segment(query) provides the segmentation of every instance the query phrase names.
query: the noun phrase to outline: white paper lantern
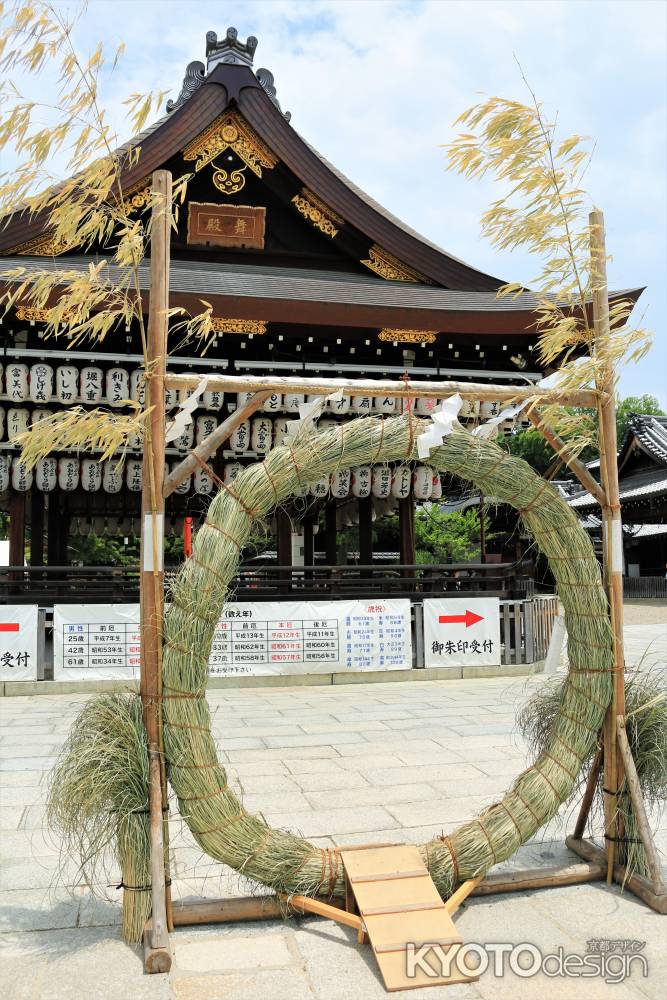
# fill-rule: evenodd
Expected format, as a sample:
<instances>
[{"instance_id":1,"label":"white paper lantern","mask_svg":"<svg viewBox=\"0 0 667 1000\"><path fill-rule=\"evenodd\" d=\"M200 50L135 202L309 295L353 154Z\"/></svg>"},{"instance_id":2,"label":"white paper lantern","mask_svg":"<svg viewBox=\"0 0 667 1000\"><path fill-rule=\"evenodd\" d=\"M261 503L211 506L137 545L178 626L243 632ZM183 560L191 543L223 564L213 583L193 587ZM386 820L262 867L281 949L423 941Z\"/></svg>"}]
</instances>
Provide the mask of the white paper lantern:
<instances>
[{"instance_id":1,"label":"white paper lantern","mask_svg":"<svg viewBox=\"0 0 667 1000\"><path fill-rule=\"evenodd\" d=\"M366 415L370 413L372 408L372 396L352 396L352 410L355 415Z\"/></svg>"},{"instance_id":2,"label":"white paper lantern","mask_svg":"<svg viewBox=\"0 0 667 1000\"><path fill-rule=\"evenodd\" d=\"M7 412L7 437L10 442L14 440L17 435L24 433L28 430L30 415L30 411L22 407L12 407Z\"/></svg>"},{"instance_id":3,"label":"white paper lantern","mask_svg":"<svg viewBox=\"0 0 667 1000\"><path fill-rule=\"evenodd\" d=\"M198 468L194 474L194 489L197 494L208 494L212 492L214 485L213 480L204 469Z\"/></svg>"},{"instance_id":4,"label":"white paper lantern","mask_svg":"<svg viewBox=\"0 0 667 1000\"><path fill-rule=\"evenodd\" d=\"M78 458L67 456L58 460L58 485L63 491L70 492L75 491L79 484L80 467Z\"/></svg>"},{"instance_id":5,"label":"white paper lantern","mask_svg":"<svg viewBox=\"0 0 667 1000\"><path fill-rule=\"evenodd\" d=\"M500 425L500 429L501 429L504 436L509 436L513 433L516 423L515 418L511 417L504 419Z\"/></svg>"},{"instance_id":6,"label":"white paper lantern","mask_svg":"<svg viewBox=\"0 0 667 1000\"><path fill-rule=\"evenodd\" d=\"M286 438L289 425L294 421L286 418L278 418L273 421L274 446L277 447L285 443Z\"/></svg>"},{"instance_id":7,"label":"white paper lantern","mask_svg":"<svg viewBox=\"0 0 667 1000\"><path fill-rule=\"evenodd\" d=\"M442 485L442 481L439 473L434 471L432 475L432 483L431 500L437 500L441 499L443 494Z\"/></svg>"},{"instance_id":8,"label":"white paper lantern","mask_svg":"<svg viewBox=\"0 0 667 1000\"><path fill-rule=\"evenodd\" d=\"M175 488L174 493L183 495L189 492L192 484L192 476L190 475L177 487ZM171 465L171 469L165 469L165 479L170 470L172 473L177 467L179 463L176 462Z\"/></svg>"},{"instance_id":9,"label":"white paper lantern","mask_svg":"<svg viewBox=\"0 0 667 1000\"><path fill-rule=\"evenodd\" d=\"M102 483L104 492L111 494L115 494L121 491L123 484L123 472L122 465L113 459L103 463L103 468Z\"/></svg>"},{"instance_id":10,"label":"white paper lantern","mask_svg":"<svg viewBox=\"0 0 667 1000\"><path fill-rule=\"evenodd\" d=\"M60 403L71 403L77 399L78 395L78 381L79 373L76 367L69 365L61 365L56 370L56 397Z\"/></svg>"},{"instance_id":11,"label":"white paper lantern","mask_svg":"<svg viewBox=\"0 0 667 1000\"><path fill-rule=\"evenodd\" d=\"M392 471L390 467L385 465L373 466L372 473L372 493L375 498L386 498L391 495L392 483Z\"/></svg>"},{"instance_id":12,"label":"white paper lantern","mask_svg":"<svg viewBox=\"0 0 667 1000\"><path fill-rule=\"evenodd\" d=\"M118 367L114 367L107 371L105 380L106 386L106 397L109 404L114 405L119 405L130 397L130 378L128 373L125 369Z\"/></svg>"},{"instance_id":13,"label":"white paper lantern","mask_svg":"<svg viewBox=\"0 0 667 1000\"><path fill-rule=\"evenodd\" d=\"M10 480L11 464L9 456L5 454L0 454L0 492L5 492L8 488Z\"/></svg>"},{"instance_id":14,"label":"white paper lantern","mask_svg":"<svg viewBox=\"0 0 667 1000\"><path fill-rule=\"evenodd\" d=\"M253 394L252 392L238 392L236 399L236 409L243 407L248 401Z\"/></svg>"},{"instance_id":15,"label":"white paper lantern","mask_svg":"<svg viewBox=\"0 0 667 1000\"><path fill-rule=\"evenodd\" d=\"M502 403L499 401L482 401L480 407L480 418L485 421L493 418L499 415L502 409Z\"/></svg>"},{"instance_id":16,"label":"white paper lantern","mask_svg":"<svg viewBox=\"0 0 667 1000\"><path fill-rule=\"evenodd\" d=\"M416 402L416 411L418 415L430 416L438 406L440 402L439 398L431 397L419 397Z\"/></svg>"},{"instance_id":17,"label":"white paper lantern","mask_svg":"<svg viewBox=\"0 0 667 1000\"><path fill-rule=\"evenodd\" d=\"M479 400L463 399L459 414L459 421L470 421L474 420L479 416L480 406Z\"/></svg>"},{"instance_id":18,"label":"white paper lantern","mask_svg":"<svg viewBox=\"0 0 667 1000\"><path fill-rule=\"evenodd\" d=\"M412 473L410 467L406 465L400 465L393 470L391 494L398 499L405 499L410 495L412 483Z\"/></svg>"},{"instance_id":19,"label":"white paper lantern","mask_svg":"<svg viewBox=\"0 0 667 1000\"><path fill-rule=\"evenodd\" d=\"M223 482L225 485L229 485L236 479L243 469L243 464L236 462L229 462L225 464L223 474Z\"/></svg>"},{"instance_id":20,"label":"white paper lantern","mask_svg":"<svg viewBox=\"0 0 667 1000\"><path fill-rule=\"evenodd\" d=\"M352 402L352 398L348 395L342 395L341 397L334 400L328 400L326 406L327 410L339 415L346 415L350 410Z\"/></svg>"},{"instance_id":21,"label":"white paper lantern","mask_svg":"<svg viewBox=\"0 0 667 1000\"><path fill-rule=\"evenodd\" d=\"M197 444L201 443L206 438L215 430L218 425L218 422L215 416L209 415L201 415L196 420L196 426L195 439Z\"/></svg>"},{"instance_id":22,"label":"white paper lantern","mask_svg":"<svg viewBox=\"0 0 667 1000\"><path fill-rule=\"evenodd\" d=\"M142 464L141 460L131 459L126 462L126 482L129 490L133 492L140 492L142 488Z\"/></svg>"},{"instance_id":23,"label":"white paper lantern","mask_svg":"<svg viewBox=\"0 0 667 1000\"><path fill-rule=\"evenodd\" d=\"M91 404L97 404L103 399L104 380L104 373L102 369L96 366L86 366L81 369L79 380L79 392L80 398L83 402Z\"/></svg>"},{"instance_id":24,"label":"white paper lantern","mask_svg":"<svg viewBox=\"0 0 667 1000\"><path fill-rule=\"evenodd\" d=\"M31 412L30 423L31 428L38 425L38 424L52 415L53 411L47 408L36 408Z\"/></svg>"},{"instance_id":25,"label":"white paper lantern","mask_svg":"<svg viewBox=\"0 0 667 1000\"><path fill-rule=\"evenodd\" d=\"M396 410L397 397L374 397L374 407L375 411L381 414L388 415L394 414Z\"/></svg>"},{"instance_id":26,"label":"white paper lantern","mask_svg":"<svg viewBox=\"0 0 667 1000\"><path fill-rule=\"evenodd\" d=\"M329 492L329 477L325 475L309 485L309 492L312 496L321 498L327 496Z\"/></svg>"},{"instance_id":27,"label":"white paper lantern","mask_svg":"<svg viewBox=\"0 0 667 1000\"><path fill-rule=\"evenodd\" d=\"M15 457L12 461L11 470L11 480L12 488L19 492L27 492L31 489L33 481L33 474L32 470L29 471L21 460Z\"/></svg>"},{"instance_id":28,"label":"white paper lantern","mask_svg":"<svg viewBox=\"0 0 667 1000\"><path fill-rule=\"evenodd\" d=\"M192 448L194 440L195 429L193 424L189 422L186 426L182 434L173 441L173 446L178 450L184 452Z\"/></svg>"},{"instance_id":29,"label":"white paper lantern","mask_svg":"<svg viewBox=\"0 0 667 1000\"><path fill-rule=\"evenodd\" d=\"M208 410L217 411L221 409L224 401L224 393L221 391L212 391L204 391L202 398L204 408Z\"/></svg>"},{"instance_id":30,"label":"white paper lantern","mask_svg":"<svg viewBox=\"0 0 667 1000\"><path fill-rule=\"evenodd\" d=\"M299 413L299 405L305 402L305 395L297 393L290 392L283 395L283 406L286 411L292 413Z\"/></svg>"},{"instance_id":31,"label":"white paper lantern","mask_svg":"<svg viewBox=\"0 0 667 1000\"><path fill-rule=\"evenodd\" d=\"M102 466L97 460L91 459L83 459L81 465L81 484L84 491L89 492L96 492L100 490L102 483Z\"/></svg>"},{"instance_id":32,"label":"white paper lantern","mask_svg":"<svg viewBox=\"0 0 667 1000\"><path fill-rule=\"evenodd\" d=\"M271 449L273 433L273 427L271 419L264 417L260 417L252 420L251 427L251 450L263 455L267 454Z\"/></svg>"},{"instance_id":33,"label":"white paper lantern","mask_svg":"<svg viewBox=\"0 0 667 1000\"><path fill-rule=\"evenodd\" d=\"M417 466L413 474L413 495L418 500L427 500L431 498L432 492L432 470L425 466Z\"/></svg>"},{"instance_id":34,"label":"white paper lantern","mask_svg":"<svg viewBox=\"0 0 667 1000\"><path fill-rule=\"evenodd\" d=\"M6 393L9 400L13 402L24 402L28 400L29 396L29 370L27 365L19 363L12 363L7 365L5 374L6 376Z\"/></svg>"},{"instance_id":35,"label":"white paper lantern","mask_svg":"<svg viewBox=\"0 0 667 1000\"><path fill-rule=\"evenodd\" d=\"M145 399L145 377L143 369L134 369L130 375L130 398L143 406Z\"/></svg>"},{"instance_id":36,"label":"white paper lantern","mask_svg":"<svg viewBox=\"0 0 667 1000\"><path fill-rule=\"evenodd\" d=\"M350 480L351 478L350 469L341 470L331 475L330 484L331 491L333 498L342 499L348 496L350 489Z\"/></svg>"},{"instance_id":37,"label":"white paper lantern","mask_svg":"<svg viewBox=\"0 0 667 1000\"><path fill-rule=\"evenodd\" d=\"M48 456L43 458L38 461L35 467L35 483L38 489L42 492L50 492L55 489L57 481L57 461L55 457Z\"/></svg>"},{"instance_id":38,"label":"white paper lantern","mask_svg":"<svg viewBox=\"0 0 667 1000\"><path fill-rule=\"evenodd\" d=\"M44 363L40 362L31 366L29 378L30 398L34 403L43 403L47 402L51 399L53 392L54 372L52 367Z\"/></svg>"},{"instance_id":39,"label":"white paper lantern","mask_svg":"<svg viewBox=\"0 0 667 1000\"><path fill-rule=\"evenodd\" d=\"M250 420L245 420L234 430L229 439L230 448L235 452L241 453L249 450L250 444Z\"/></svg>"},{"instance_id":40,"label":"white paper lantern","mask_svg":"<svg viewBox=\"0 0 667 1000\"><path fill-rule=\"evenodd\" d=\"M262 407L262 410L268 412L278 412L282 407L282 394L278 393L274 393L269 397L267 398Z\"/></svg>"},{"instance_id":41,"label":"white paper lantern","mask_svg":"<svg viewBox=\"0 0 667 1000\"><path fill-rule=\"evenodd\" d=\"M360 498L368 497L371 493L372 483L372 474L370 466L358 466L351 469L351 488L353 496Z\"/></svg>"},{"instance_id":42,"label":"white paper lantern","mask_svg":"<svg viewBox=\"0 0 667 1000\"><path fill-rule=\"evenodd\" d=\"M180 394L179 390L172 388L166 388L165 391L165 407L168 409L175 406L179 403L180 398Z\"/></svg>"}]
</instances>

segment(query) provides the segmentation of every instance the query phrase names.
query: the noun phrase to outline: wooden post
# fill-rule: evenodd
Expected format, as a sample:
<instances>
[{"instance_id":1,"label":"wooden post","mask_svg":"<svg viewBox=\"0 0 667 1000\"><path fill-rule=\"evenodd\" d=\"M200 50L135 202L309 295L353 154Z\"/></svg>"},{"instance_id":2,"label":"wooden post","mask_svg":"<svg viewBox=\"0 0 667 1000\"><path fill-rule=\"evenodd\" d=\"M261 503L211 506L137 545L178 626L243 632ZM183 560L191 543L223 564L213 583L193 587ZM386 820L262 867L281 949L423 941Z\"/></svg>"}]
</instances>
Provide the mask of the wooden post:
<instances>
[{"instance_id":1,"label":"wooden post","mask_svg":"<svg viewBox=\"0 0 667 1000\"><path fill-rule=\"evenodd\" d=\"M286 511L282 508L277 508L276 513L277 556L278 566L286 569L278 574L283 587L289 592L292 588L292 522Z\"/></svg>"},{"instance_id":2,"label":"wooden post","mask_svg":"<svg viewBox=\"0 0 667 1000\"><path fill-rule=\"evenodd\" d=\"M337 519L336 515L337 511L335 500L330 500L325 507L325 539L326 563L329 567L333 567L337 565Z\"/></svg>"},{"instance_id":3,"label":"wooden post","mask_svg":"<svg viewBox=\"0 0 667 1000\"><path fill-rule=\"evenodd\" d=\"M30 496L30 566L44 566L44 493L33 487Z\"/></svg>"},{"instance_id":4,"label":"wooden post","mask_svg":"<svg viewBox=\"0 0 667 1000\"><path fill-rule=\"evenodd\" d=\"M416 560L415 545L414 502L411 496L400 500L398 504L399 512L400 554L401 564L413 566ZM403 575L407 577L414 577L414 570L404 570Z\"/></svg>"},{"instance_id":5,"label":"wooden post","mask_svg":"<svg viewBox=\"0 0 667 1000\"><path fill-rule=\"evenodd\" d=\"M602 212L595 210L589 214L593 312L595 350L601 361L597 375L601 483L606 497L606 505L602 508L603 526L603 568L609 603L614 650L613 697L604 723L604 787L608 790L605 794L605 831L607 838L607 881L612 882L616 853L616 841L612 838L618 835L616 791L623 773L618 761L616 716L625 714L623 622L623 559L622 526L618 479L614 372L611 360L606 354L610 338L609 303L608 298L604 220Z\"/></svg>"},{"instance_id":6,"label":"wooden post","mask_svg":"<svg viewBox=\"0 0 667 1000\"><path fill-rule=\"evenodd\" d=\"M370 566L373 561L373 499L371 495L358 499L359 509L359 539L360 561L361 565Z\"/></svg>"},{"instance_id":7,"label":"wooden post","mask_svg":"<svg viewBox=\"0 0 667 1000\"><path fill-rule=\"evenodd\" d=\"M8 531L9 551L8 557L10 566L23 567L25 560L25 529L26 493L10 490L8 507L9 517L9 527Z\"/></svg>"},{"instance_id":8,"label":"wooden post","mask_svg":"<svg viewBox=\"0 0 667 1000\"><path fill-rule=\"evenodd\" d=\"M591 765L584 794L582 800L573 836L579 840L583 835L597 787L600 769L602 764L602 751L598 750Z\"/></svg>"},{"instance_id":9,"label":"wooden post","mask_svg":"<svg viewBox=\"0 0 667 1000\"><path fill-rule=\"evenodd\" d=\"M483 494L480 491L479 506L480 534L480 563L485 564L487 560L486 543L486 528L485 521L486 507ZM484 589L486 589L486 582L484 585Z\"/></svg>"},{"instance_id":10,"label":"wooden post","mask_svg":"<svg viewBox=\"0 0 667 1000\"><path fill-rule=\"evenodd\" d=\"M620 754L622 758L631 798L634 808L641 839L646 855L648 867L655 891L658 895L665 892L662 876L661 866L645 808L639 779L626 732L624 717L619 715L617 719L617 733Z\"/></svg>"},{"instance_id":11,"label":"wooden post","mask_svg":"<svg viewBox=\"0 0 667 1000\"><path fill-rule=\"evenodd\" d=\"M162 687L162 626L164 607L163 535L164 527L164 501L163 496L165 437L165 378L168 327L170 230L172 189L171 173L157 170L153 175L153 194L150 271L150 298L147 339L147 356L146 405L150 412L145 431L142 486L141 595L141 672L140 685L150 758L149 787L152 887L152 907L150 942L153 952L160 952L159 961L154 961L155 955L145 957L146 970L164 971L164 965L171 962L168 936L170 900L165 879L167 826L164 813L167 802L161 727Z\"/></svg>"}]
</instances>

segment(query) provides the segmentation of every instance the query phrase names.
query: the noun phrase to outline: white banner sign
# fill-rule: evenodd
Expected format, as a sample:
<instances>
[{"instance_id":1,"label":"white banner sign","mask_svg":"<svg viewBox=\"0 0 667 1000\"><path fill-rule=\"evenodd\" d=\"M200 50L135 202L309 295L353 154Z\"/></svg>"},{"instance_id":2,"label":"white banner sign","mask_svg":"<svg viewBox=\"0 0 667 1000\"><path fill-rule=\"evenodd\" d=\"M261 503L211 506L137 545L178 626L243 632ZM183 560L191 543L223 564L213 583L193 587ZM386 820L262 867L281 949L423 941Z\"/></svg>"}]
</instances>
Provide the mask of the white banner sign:
<instances>
[{"instance_id":1,"label":"white banner sign","mask_svg":"<svg viewBox=\"0 0 667 1000\"><path fill-rule=\"evenodd\" d=\"M453 598L423 599L425 667L450 666L501 665L499 598Z\"/></svg>"},{"instance_id":2,"label":"white banner sign","mask_svg":"<svg viewBox=\"0 0 667 1000\"><path fill-rule=\"evenodd\" d=\"M404 669L413 666L409 600L379 600L375 601L236 603L226 604L216 630L209 661L210 676L331 673L335 672ZM107 679L139 677L139 605L61 605L54 607L54 676L55 680L76 679Z\"/></svg>"},{"instance_id":3,"label":"white banner sign","mask_svg":"<svg viewBox=\"0 0 667 1000\"><path fill-rule=\"evenodd\" d=\"M37 650L38 606L19 606L3 605L0 608L0 680L6 681L19 680L35 680L37 676Z\"/></svg>"}]
</instances>

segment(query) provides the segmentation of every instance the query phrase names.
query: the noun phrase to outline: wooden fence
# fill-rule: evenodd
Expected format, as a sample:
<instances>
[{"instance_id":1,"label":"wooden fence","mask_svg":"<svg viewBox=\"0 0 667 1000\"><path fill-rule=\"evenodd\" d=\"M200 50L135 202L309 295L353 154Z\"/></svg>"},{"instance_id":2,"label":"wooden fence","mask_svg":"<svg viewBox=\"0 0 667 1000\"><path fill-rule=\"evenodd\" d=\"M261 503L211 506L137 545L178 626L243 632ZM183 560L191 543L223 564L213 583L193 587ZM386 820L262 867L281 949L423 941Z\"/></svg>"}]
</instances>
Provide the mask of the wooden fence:
<instances>
[{"instance_id":1,"label":"wooden fence","mask_svg":"<svg viewBox=\"0 0 667 1000\"><path fill-rule=\"evenodd\" d=\"M546 659L555 617L559 614L559 600L556 595L534 596L528 600L500 601L501 644L503 648L502 664L515 664L530 663Z\"/></svg>"},{"instance_id":2,"label":"wooden fence","mask_svg":"<svg viewBox=\"0 0 667 1000\"><path fill-rule=\"evenodd\" d=\"M652 577L624 577L623 582L624 598L630 598L667 599L667 578L658 576Z\"/></svg>"}]
</instances>

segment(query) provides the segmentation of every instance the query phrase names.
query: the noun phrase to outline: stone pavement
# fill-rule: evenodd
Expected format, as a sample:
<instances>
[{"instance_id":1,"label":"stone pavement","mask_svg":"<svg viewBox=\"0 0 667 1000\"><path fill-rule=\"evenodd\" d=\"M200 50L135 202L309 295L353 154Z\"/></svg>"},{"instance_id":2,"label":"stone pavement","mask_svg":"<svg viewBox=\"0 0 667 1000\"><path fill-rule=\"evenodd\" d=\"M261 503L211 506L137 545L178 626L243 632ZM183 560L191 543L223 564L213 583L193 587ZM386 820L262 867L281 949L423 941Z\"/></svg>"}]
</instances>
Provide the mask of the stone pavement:
<instances>
[{"instance_id":1,"label":"stone pavement","mask_svg":"<svg viewBox=\"0 0 667 1000\"><path fill-rule=\"evenodd\" d=\"M515 730L515 712L540 677L279 689L213 690L209 694L220 751L250 810L260 810L271 824L295 829L321 845L375 841L418 842L450 830L497 798L525 764L525 749ZM167 1000L256 1000L339 1000L386 997L369 949L357 946L354 932L320 918L179 930L172 936L175 963L170 976L144 976L140 955L122 943L117 929L119 892L108 888L109 901L94 899L67 862L58 874L58 846L43 828L46 775L86 695L4 698L0 703L0 812L2 879L0 886L0 987L10 1000ZM611 986L599 979L524 978L508 970L502 979L488 971L477 984L414 992L415 998L529 998L575 1000L612 996L621 1000L661 996L667 971L664 955L665 922L632 896L595 884L471 900L455 919L466 942L531 943L548 951L585 952L590 937L646 940L649 978L636 967L627 981ZM172 824L175 898L217 897L254 891L239 876L204 858L177 817ZM572 857L563 846L565 814L520 851L509 866L551 865ZM629 659L637 662L650 642L657 659L667 663L667 628L647 624L628 627Z\"/></svg>"}]
</instances>

